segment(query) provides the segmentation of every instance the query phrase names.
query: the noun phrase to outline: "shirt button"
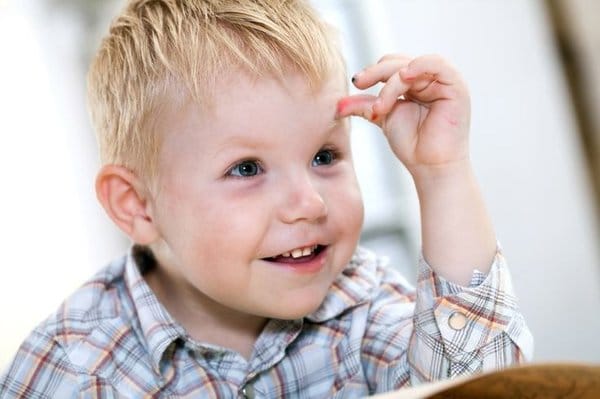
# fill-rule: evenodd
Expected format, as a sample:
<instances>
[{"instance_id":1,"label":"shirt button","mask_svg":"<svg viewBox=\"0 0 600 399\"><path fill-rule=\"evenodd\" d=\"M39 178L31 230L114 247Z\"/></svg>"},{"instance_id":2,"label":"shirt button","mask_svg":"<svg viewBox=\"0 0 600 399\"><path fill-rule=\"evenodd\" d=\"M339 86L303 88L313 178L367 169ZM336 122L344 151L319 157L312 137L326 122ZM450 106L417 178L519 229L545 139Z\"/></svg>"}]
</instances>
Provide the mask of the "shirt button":
<instances>
[{"instance_id":1,"label":"shirt button","mask_svg":"<svg viewBox=\"0 0 600 399\"><path fill-rule=\"evenodd\" d=\"M459 312L455 312L450 315L450 316L448 320L448 323L451 328L455 330L462 330L466 325L468 320L467 318L463 313Z\"/></svg>"},{"instance_id":2,"label":"shirt button","mask_svg":"<svg viewBox=\"0 0 600 399\"><path fill-rule=\"evenodd\" d=\"M252 385L246 385L242 390L241 392L245 399L254 399L255 397L255 393L253 388Z\"/></svg>"}]
</instances>

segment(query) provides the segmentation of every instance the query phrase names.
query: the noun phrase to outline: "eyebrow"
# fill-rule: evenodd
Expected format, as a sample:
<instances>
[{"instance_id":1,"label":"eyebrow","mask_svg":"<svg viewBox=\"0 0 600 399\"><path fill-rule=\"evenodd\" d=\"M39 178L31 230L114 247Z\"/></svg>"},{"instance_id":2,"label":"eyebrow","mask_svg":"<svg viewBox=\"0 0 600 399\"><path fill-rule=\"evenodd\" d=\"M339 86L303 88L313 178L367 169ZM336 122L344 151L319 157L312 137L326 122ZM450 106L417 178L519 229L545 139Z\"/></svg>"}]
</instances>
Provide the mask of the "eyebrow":
<instances>
[{"instance_id":1,"label":"eyebrow","mask_svg":"<svg viewBox=\"0 0 600 399\"><path fill-rule=\"evenodd\" d=\"M235 135L230 137L229 137L220 145L215 154L221 153L225 150L229 149L232 146L240 146L249 149L258 149L263 147L264 143L260 139L256 140L247 136L243 135ZM324 133L329 136L336 130L343 127L348 124L347 118L341 119L336 119L334 118L325 126Z\"/></svg>"},{"instance_id":2,"label":"eyebrow","mask_svg":"<svg viewBox=\"0 0 600 399\"><path fill-rule=\"evenodd\" d=\"M340 119L334 119L328 124L327 129L327 131L329 131L333 130L342 124Z\"/></svg>"},{"instance_id":3,"label":"eyebrow","mask_svg":"<svg viewBox=\"0 0 600 399\"><path fill-rule=\"evenodd\" d=\"M326 132L330 132L340 127L344 127L344 125L347 125L347 118L343 118L337 119L339 118L335 118L327 125Z\"/></svg>"},{"instance_id":4,"label":"eyebrow","mask_svg":"<svg viewBox=\"0 0 600 399\"><path fill-rule=\"evenodd\" d=\"M228 138L222 143L218 147L215 152L215 155L219 154L225 151L230 150L234 147L242 147L248 149L254 150L263 147L263 142L260 140L250 139L249 137L242 135L236 135Z\"/></svg>"}]
</instances>

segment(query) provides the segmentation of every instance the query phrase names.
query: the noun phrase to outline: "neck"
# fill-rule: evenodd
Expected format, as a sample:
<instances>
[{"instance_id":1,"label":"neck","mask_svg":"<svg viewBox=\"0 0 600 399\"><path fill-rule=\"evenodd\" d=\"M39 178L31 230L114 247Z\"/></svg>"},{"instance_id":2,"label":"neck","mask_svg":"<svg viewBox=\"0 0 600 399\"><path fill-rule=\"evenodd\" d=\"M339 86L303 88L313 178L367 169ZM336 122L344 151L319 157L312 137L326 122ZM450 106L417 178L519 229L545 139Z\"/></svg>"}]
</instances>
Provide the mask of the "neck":
<instances>
[{"instance_id":1,"label":"neck","mask_svg":"<svg viewBox=\"0 0 600 399\"><path fill-rule=\"evenodd\" d=\"M198 341L220 346L236 351L248 360L251 356L254 345L264 326L268 322L266 318L240 312L222 305L201 293L195 288L186 283L179 281L175 282L159 266L144 275L146 281L161 303L176 321L180 323L191 337Z\"/></svg>"}]
</instances>

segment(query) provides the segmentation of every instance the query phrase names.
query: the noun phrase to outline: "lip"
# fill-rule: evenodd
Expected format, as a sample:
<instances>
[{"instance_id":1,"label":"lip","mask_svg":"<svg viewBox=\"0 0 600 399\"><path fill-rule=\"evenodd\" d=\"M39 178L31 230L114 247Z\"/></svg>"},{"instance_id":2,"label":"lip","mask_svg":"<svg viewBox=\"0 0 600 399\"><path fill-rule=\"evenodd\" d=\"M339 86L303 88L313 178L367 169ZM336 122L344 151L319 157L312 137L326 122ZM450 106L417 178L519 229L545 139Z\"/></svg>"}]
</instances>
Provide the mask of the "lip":
<instances>
[{"instance_id":1,"label":"lip","mask_svg":"<svg viewBox=\"0 0 600 399\"><path fill-rule=\"evenodd\" d=\"M322 269L325 263L326 258L329 251L329 246L325 246L316 256L312 257L306 261L294 262L293 263L272 261L265 261L268 263L277 267L280 267L298 273L305 274L309 274L317 272Z\"/></svg>"}]
</instances>

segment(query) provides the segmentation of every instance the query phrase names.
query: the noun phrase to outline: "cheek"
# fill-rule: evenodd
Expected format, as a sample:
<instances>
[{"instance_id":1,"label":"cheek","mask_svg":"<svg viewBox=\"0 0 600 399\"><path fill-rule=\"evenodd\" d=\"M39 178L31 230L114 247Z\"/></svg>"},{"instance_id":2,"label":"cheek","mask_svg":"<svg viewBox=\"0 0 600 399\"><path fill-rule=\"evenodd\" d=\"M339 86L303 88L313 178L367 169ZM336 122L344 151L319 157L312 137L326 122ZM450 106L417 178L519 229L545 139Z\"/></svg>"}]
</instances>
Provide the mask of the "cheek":
<instances>
[{"instance_id":1,"label":"cheek","mask_svg":"<svg viewBox=\"0 0 600 399\"><path fill-rule=\"evenodd\" d=\"M328 205L330 214L336 218L339 225L341 225L345 233L358 237L363 224L364 214L364 207L361 193L357 183L356 179L349 176L343 183L338 186L331 188L329 196L330 200Z\"/></svg>"},{"instance_id":2,"label":"cheek","mask_svg":"<svg viewBox=\"0 0 600 399\"><path fill-rule=\"evenodd\" d=\"M196 221L196 229L201 232L203 237L197 237L204 250L210 253L218 252L217 256L224 256L253 248L257 246L268 228L270 221L269 205L266 198L261 201L252 198L232 198L226 195L215 195L203 202L202 209L198 210L198 217Z\"/></svg>"},{"instance_id":3,"label":"cheek","mask_svg":"<svg viewBox=\"0 0 600 399\"><path fill-rule=\"evenodd\" d=\"M361 195L359 189L349 194L346 200L347 205L344 210L345 211L347 228L351 231L353 236L358 240L358 236L359 236L362 229L364 218L364 207Z\"/></svg>"},{"instance_id":4,"label":"cheek","mask_svg":"<svg viewBox=\"0 0 600 399\"><path fill-rule=\"evenodd\" d=\"M165 188L157 203L157 221L164 239L175 252L184 257L188 257L193 253L210 249L212 245L207 245L206 241L211 241L219 233L215 221L220 216L215 214L217 200L212 196L203 195L211 190L204 190L185 184L172 184L163 188Z\"/></svg>"}]
</instances>

